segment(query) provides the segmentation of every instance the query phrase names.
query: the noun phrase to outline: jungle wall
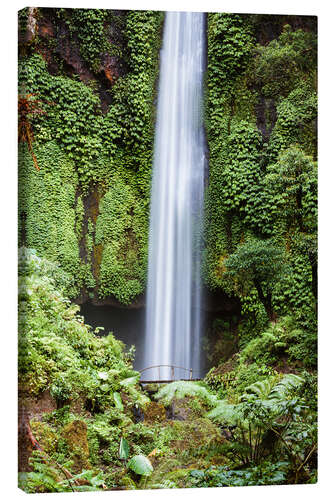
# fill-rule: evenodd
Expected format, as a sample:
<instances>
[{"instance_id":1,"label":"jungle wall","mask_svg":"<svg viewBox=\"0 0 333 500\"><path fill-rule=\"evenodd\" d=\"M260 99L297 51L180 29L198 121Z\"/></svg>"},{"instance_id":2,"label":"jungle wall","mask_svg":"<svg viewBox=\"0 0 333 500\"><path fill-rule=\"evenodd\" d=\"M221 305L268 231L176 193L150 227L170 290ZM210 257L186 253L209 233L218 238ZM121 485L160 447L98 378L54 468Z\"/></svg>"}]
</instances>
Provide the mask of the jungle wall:
<instances>
[{"instance_id":1,"label":"jungle wall","mask_svg":"<svg viewBox=\"0 0 333 500\"><path fill-rule=\"evenodd\" d=\"M155 102L157 89L159 56L163 25L163 12L118 10L27 8L19 11L19 243L36 250L38 254L59 264L69 275L68 294L78 303L112 304L130 307L143 306L147 269L149 201L153 148ZM305 16L246 15L209 13L207 23L207 68L205 86L205 121L209 154L209 178L206 192L203 273L208 299L206 306L212 313L207 342L218 346L213 358L219 359L222 352L227 357L263 332L268 321L291 317L292 327L285 327L303 339L292 351L295 360L301 360L306 352L315 364L317 276L316 241L317 222L316 123L316 18ZM291 348L292 334L288 341L277 339L280 354Z\"/></svg>"},{"instance_id":2,"label":"jungle wall","mask_svg":"<svg viewBox=\"0 0 333 500\"><path fill-rule=\"evenodd\" d=\"M149 199L154 127L154 109L163 14L156 12L135 12L83 9L39 9L23 9L19 14L19 118L25 118L33 133L33 152L39 169L34 164L28 141L24 135L19 145L19 242L37 250L39 254L59 263L71 277L69 292L72 298L82 302L88 299L102 300L108 298L121 304L130 304L143 293L146 279ZM36 109L26 117L24 113L24 100ZM37 21L32 35L28 27L31 16Z\"/></svg>"},{"instance_id":3,"label":"jungle wall","mask_svg":"<svg viewBox=\"0 0 333 500\"><path fill-rule=\"evenodd\" d=\"M242 15L210 13L208 17L208 60L206 94L206 126L209 149L209 182L206 199L205 262L204 277L209 288L240 297L243 321L238 329L240 348L260 334L269 320L288 316L305 341L293 350L294 357L300 360L308 354L314 363L315 356L317 280L316 234L317 228L317 72L316 18L305 16ZM219 325L217 320L213 337L230 334L230 325ZM293 340L275 339L280 348L280 356Z\"/></svg>"}]
</instances>

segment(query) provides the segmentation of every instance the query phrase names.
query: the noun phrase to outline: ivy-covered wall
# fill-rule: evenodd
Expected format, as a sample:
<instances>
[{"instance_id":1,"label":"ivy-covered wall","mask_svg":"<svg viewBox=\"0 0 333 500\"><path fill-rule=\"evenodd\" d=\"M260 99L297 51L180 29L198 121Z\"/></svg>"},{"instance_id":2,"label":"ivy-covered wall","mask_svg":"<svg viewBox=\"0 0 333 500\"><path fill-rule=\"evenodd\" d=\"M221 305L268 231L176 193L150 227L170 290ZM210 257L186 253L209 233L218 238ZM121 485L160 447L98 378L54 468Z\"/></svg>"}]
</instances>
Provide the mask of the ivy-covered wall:
<instances>
[{"instance_id":1,"label":"ivy-covered wall","mask_svg":"<svg viewBox=\"0 0 333 500\"><path fill-rule=\"evenodd\" d=\"M25 102L31 112L18 117L31 132L33 153L25 133L19 144L19 242L37 250L38 254L58 262L72 276L71 297L82 301L89 297L99 302L109 297L128 305L144 291L146 277L149 198L153 143L154 109L158 70L158 56L161 39L163 13L148 11L117 11L93 9L62 9L26 8L19 12L19 113ZM35 156L39 170L33 162Z\"/></svg>"},{"instance_id":2,"label":"ivy-covered wall","mask_svg":"<svg viewBox=\"0 0 333 500\"><path fill-rule=\"evenodd\" d=\"M269 318L275 321L279 316L291 315L306 340L294 355L299 361L306 354L315 362L316 279L317 182L316 161L317 58L316 45L316 17L243 15L212 13L208 15L208 60L205 116L210 159L209 184L206 199L206 216L204 273L207 286L213 290L223 290L240 298L245 321L240 332L240 343L244 344L263 330Z\"/></svg>"}]
</instances>

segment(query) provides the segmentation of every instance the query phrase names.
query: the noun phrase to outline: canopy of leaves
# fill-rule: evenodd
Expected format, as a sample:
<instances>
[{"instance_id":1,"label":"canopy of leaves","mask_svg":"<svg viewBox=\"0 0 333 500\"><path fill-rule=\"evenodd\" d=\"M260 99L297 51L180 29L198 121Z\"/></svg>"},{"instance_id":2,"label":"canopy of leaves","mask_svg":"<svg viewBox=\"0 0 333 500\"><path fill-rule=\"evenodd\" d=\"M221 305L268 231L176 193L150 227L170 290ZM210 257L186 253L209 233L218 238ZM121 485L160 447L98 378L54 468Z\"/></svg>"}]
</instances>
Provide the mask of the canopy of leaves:
<instances>
[{"instance_id":1,"label":"canopy of leaves","mask_svg":"<svg viewBox=\"0 0 333 500\"><path fill-rule=\"evenodd\" d=\"M284 151L279 158L277 163L268 167L265 179L265 184L271 195L272 203L271 209L277 220L284 220L287 231L288 230L297 228L301 232L305 231L311 233L317 230L317 168L311 157L305 155L303 151L294 146Z\"/></svg>"},{"instance_id":2,"label":"canopy of leaves","mask_svg":"<svg viewBox=\"0 0 333 500\"><path fill-rule=\"evenodd\" d=\"M227 276L235 280L236 286L241 286L243 290L251 282L265 283L268 288L272 288L274 281L283 273L285 262L283 249L275 245L269 240L265 240L251 239L244 243L239 245L236 251L228 257L225 263Z\"/></svg>"},{"instance_id":3,"label":"canopy of leaves","mask_svg":"<svg viewBox=\"0 0 333 500\"><path fill-rule=\"evenodd\" d=\"M290 25L285 25L279 38L271 41L267 46L258 46L255 73L257 80L261 84L264 95L270 96L275 96L286 95L298 81L302 73L311 73L316 66L317 50L316 34L301 29L293 31Z\"/></svg>"}]
</instances>

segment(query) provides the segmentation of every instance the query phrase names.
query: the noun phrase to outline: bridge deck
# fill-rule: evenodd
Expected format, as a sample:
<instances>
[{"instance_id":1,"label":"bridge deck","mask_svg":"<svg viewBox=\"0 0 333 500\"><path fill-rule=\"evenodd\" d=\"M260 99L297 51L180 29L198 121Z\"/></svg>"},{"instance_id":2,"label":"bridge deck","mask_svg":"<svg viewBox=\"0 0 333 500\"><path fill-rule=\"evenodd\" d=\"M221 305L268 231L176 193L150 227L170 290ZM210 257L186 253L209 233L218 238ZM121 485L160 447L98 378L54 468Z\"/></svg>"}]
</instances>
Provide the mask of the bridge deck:
<instances>
[{"instance_id":1,"label":"bridge deck","mask_svg":"<svg viewBox=\"0 0 333 500\"><path fill-rule=\"evenodd\" d=\"M140 380L140 384L169 383L171 383L177 380L190 381L198 381L203 379L198 378L194 379L193 376L193 371L199 372L198 371L191 368L182 367L175 365L164 364L160 364L158 365L154 365L146 367L138 371L142 374L145 371L153 369L158 369L158 374L159 378L161 375L160 369L163 368L171 368L171 376L172 378L168 380ZM187 379L185 378L175 379L175 369L182 370L186 372L189 372L190 376L191 377Z\"/></svg>"},{"instance_id":2,"label":"bridge deck","mask_svg":"<svg viewBox=\"0 0 333 500\"><path fill-rule=\"evenodd\" d=\"M181 378L183 379L162 380L141 380L140 379L139 384L154 384L171 383L177 381L189 381L196 382L194 381L199 381L203 380L199 378L193 379L195 378L189 379L185 379Z\"/></svg>"}]
</instances>

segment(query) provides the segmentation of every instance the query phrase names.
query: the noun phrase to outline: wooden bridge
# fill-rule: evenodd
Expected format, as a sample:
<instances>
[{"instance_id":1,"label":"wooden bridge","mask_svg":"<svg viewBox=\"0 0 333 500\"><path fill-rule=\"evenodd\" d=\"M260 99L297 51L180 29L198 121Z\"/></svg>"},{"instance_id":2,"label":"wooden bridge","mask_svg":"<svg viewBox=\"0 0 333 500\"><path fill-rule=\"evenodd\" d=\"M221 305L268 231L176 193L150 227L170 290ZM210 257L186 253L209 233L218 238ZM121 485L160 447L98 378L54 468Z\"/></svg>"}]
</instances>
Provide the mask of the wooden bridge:
<instances>
[{"instance_id":1,"label":"wooden bridge","mask_svg":"<svg viewBox=\"0 0 333 500\"><path fill-rule=\"evenodd\" d=\"M140 384L163 383L170 383L176 381L174 380L194 381L198 381L202 379L198 378L193 378L193 369L191 368L187 368L174 365L162 364L158 365L154 365L144 368L138 372L142 373L141 374L146 371L152 369L158 369L158 379L152 380L140 380ZM163 367L171 368L171 379L167 380L162 380L160 379L161 375L161 368L165 368ZM175 369L183 370L184 371L189 373L189 378L180 378L176 379L175 376Z\"/></svg>"}]
</instances>

